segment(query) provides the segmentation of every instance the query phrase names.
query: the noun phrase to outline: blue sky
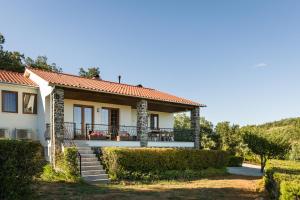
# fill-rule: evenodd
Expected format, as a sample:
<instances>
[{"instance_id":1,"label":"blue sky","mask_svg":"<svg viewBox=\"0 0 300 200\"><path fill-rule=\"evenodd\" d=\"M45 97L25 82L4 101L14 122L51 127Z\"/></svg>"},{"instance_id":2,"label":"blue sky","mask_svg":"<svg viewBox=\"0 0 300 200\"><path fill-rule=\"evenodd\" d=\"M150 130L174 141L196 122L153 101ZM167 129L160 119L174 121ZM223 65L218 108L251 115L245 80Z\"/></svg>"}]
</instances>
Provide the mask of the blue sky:
<instances>
[{"instance_id":1,"label":"blue sky","mask_svg":"<svg viewBox=\"0 0 300 200\"><path fill-rule=\"evenodd\" d=\"M116 81L118 74L122 75L123 82L135 84L141 83L145 86L154 88L207 104L206 108L200 114L215 123L226 120L244 125L249 124L266 122L283 118L299 116L300 110L300 1L255 0L243 1L238 0L220 1L215 0L199 1L124 1L26 1L0 1L1 8L0 15L0 30L6 37L5 49L22 51L26 56L35 57L39 55L46 55L50 61L62 67L65 72L77 74L79 67L100 66L102 78L108 80Z\"/></svg>"}]
</instances>

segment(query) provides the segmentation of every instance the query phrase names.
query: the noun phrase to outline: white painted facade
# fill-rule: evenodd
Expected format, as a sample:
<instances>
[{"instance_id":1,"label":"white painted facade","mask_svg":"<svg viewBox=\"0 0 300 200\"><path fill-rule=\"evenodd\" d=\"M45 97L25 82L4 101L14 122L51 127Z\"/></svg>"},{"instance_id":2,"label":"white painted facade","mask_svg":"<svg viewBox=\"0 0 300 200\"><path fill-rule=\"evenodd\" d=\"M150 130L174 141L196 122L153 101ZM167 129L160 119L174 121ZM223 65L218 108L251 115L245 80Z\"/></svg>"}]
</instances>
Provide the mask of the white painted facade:
<instances>
[{"instance_id":1,"label":"white painted facade","mask_svg":"<svg viewBox=\"0 0 300 200\"><path fill-rule=\"evenodd\" d=\"M46 129L46 124L50 122L50 95L54 86L49 86L49 83L40 77L26 69L25 76L27 76L39 86L37 87L25 86L16 84L0 83L0 129L4 128L9 130L12 135L16 128L19 129L31 129L35 135L34 139L39 140L44 147L49 149L50 145L50 142L45 140L44 134ZM101 124L101 108L119 108L119 125L130 126L137 126L137 113L136 109L130 106L88 101L82 101L71 99L64 99L64 122L73 122L74 105L79 105L92 106L94 110L94 124ZM2 100L1 95L3 90L18 92L18 113L10 113L2 112ZM32 93L37 94L37 114L23 114L23 93ZM140 146L140 142L136 141L84 141L91 146L119 146L136 147ZM174 124L174 113L149 111L149 114L159 114L159 128L173 128ZM149 141L149 147L193 147L194 143L190 142L159 142ZM150 116L149 118L148 124L150 127Z\"/></svg>"}]
</instances>

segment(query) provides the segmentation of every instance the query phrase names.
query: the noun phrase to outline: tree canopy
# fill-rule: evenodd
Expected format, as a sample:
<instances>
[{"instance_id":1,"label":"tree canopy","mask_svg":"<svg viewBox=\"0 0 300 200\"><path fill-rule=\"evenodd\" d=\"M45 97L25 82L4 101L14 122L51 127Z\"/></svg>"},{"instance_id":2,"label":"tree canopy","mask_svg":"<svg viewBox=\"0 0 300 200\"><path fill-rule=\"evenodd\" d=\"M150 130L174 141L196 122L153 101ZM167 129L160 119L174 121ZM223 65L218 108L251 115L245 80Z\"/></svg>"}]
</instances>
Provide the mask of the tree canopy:
<instances>
[{"instance_id":1,"label":"tree canopy","mask_svg":"<svg viewBox=\"0 0 300 200\"><path fill-rule=\"evenodd\" d=\"M100 71L99 67L91 67L86 70L84 68L80 68L79 72L79 76L88 78L99 77L97 78L101 79L100 75Z\"/></svg>"},{"instance_id":2,"label":"tree canopy","mask_svg":"<svg viewBox=\"0 0 300 200\"><path fill-rule=\"evenodd\" d=\"M253 153L259 155L261 160L261 172L263 172L265 166L268 159L275 158L283 158L285 155L289 150L289 146L288 142L284 140L280 137L273 136L271 137L259 132L259 130L257 129L251 129L253 130L248 130L244 132L243 137L244 142L245 142Z\"/></svg>"},{"instance_id":3,"label":"tree canopy","mask_svg":"<svg viewBox=\"0 0 300 200\"><path fill-rule=\"evenodd\" d=\"M35 68L42 69L50 71L60 72L63 70L59 67L54 63L50 64L47 63L47 57L45 56L38 56L35 60L29 57L25 57L25 55L17 51L12 51L4 50L3 46L5 42L5 38L0 32L0 69L5 70L19 72L24 72L26 66L31 66L29 67Z\"/></svg>"}]
</instances>

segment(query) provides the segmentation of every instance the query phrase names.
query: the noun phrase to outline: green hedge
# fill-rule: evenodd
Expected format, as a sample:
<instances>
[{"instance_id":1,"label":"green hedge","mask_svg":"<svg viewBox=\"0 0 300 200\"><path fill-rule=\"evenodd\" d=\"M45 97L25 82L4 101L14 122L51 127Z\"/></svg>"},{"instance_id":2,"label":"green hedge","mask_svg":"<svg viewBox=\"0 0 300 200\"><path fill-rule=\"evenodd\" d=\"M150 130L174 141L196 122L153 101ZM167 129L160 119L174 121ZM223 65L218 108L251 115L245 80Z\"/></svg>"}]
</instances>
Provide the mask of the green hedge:
<instances>
[{"instance_id":1,"label":"green hedge","mask_svg":"<svg viewBox=\"0 0 300 200\"><path fill-rule=\"evenodd\" d=\"M35 176L39 175L45 162L43 158L43 147L39 143L35 142L26 141L6 140L0 140L0 199L29 199L33 192L31 188Z\"/></svg>"},{"instance_id":2,"label":"green hedge","mask_svg":"<svg viewBox=\"0 0 300 200\"><path fill-rule=\"evenodd\" d=\"M244 158L240 156L230 156L229 159L228 166L231 167L238 167L242 166Z\"/></svg>"},{"instance_id":3,"label":"green hedge","mask_svg":"<svg viewBox=\"0 0 300 200\"><path fill-rule=\"evenodd\" d=\"M112 179L119 179L130 178L131 174L135 173L146 174L148 173L161 174L171 170L183 171L188 170L197 171L209 168L221 168L225 167L228 163L228 155L225 151L221 151L186 149L162 148L124 148L110 147L102 148L102 160L109 174Z\"/></svg>"},{"instance_id":4,"label":"green hedge","mask_svg":"<svg viewBox=\"0 0 300 200\"><path fill-rule=\"evenodd\" d=\"M43 181L55 182L58 181L75 182L79 180L80 176L78 161L77 152L78 152L76 147L65 147L64 150L63 154L61 154L58 160L58 168L60 169L55 171L51 165L50 164L45 166L42 173L41 177Z\"/></svg>"},{"instance_id":5,"label":"green hedge","mask_svg":"<svg viewBox=\"0 0 300 200\"><path fill-rule=\"evenodd\" d=\"M292 161L271 160L267 164L265 170L265 183L266 187L272 198L285 200L290 199L300 199L300 162Z\"/></svg>"}]
</instances>

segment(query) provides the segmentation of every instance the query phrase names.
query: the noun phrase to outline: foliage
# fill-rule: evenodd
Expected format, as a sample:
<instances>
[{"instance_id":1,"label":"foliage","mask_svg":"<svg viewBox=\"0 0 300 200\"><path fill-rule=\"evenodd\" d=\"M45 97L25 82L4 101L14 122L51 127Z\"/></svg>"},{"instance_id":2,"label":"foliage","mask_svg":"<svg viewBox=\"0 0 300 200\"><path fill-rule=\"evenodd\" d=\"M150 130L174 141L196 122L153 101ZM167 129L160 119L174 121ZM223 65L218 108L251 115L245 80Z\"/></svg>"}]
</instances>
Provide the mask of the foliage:
<instances>
[{"instance_id":1,"label":"foliage","mask_svg":"<svg viewBox=\"0 0 300 200\"><path fill-rule=\"evenodd\" d=\"M283 200L292 199L299 199L300 197L300 162L294 161L272 160L271 160L266 164L265 176L264 178L266 187L271 196L272 197L276 199L285 199Z\"/></svg>"},{"instance_id":2,"label":"foliage","mask_svg":"<svg viewBox=\"0 0 300 200\"><path fill-rule=\"evenodd\" d=\"M45 56L39 56L35 59L37 60L34 60L28 57L25 60L25 65L30 67L44 70L58 72L62 72L62 69L55 64L56 63L48 64L47 62L48 58Z\"/></svg>"},{"instance_id":3,"label":"foliage","mask_svg":"<svg viewBox=\"0 0 300 200\"><path fill-rule=\"evenodd\" d=\"M62 181L69 182L75 182L79 181L80 175L79 171L77 153L77 149L74 147L66 147L68 148L64 148L64 153L58 156L58 170L54 170L52 166L50 164L45 166L42 173L41 178L43 181L52 182Z\"/></svg>"},{"instance_id":4,"label":"foliage","mask_svg":"<svg viewBox=\"0 0 300 200\"><path fill-rule=\"evenodd\" d=\"M124 148L110 147L102 148L102 157L103 163L106 167L111 178L114 179L121 179L126 178L134 173L152 173L156 174L170 170L177 170L181 171L188 170L201 170L206 169L210 167L215 168L221 168L226 166L228 161L228 153L221 151L213 151L189 149L153 148Z\"/></svg>"},{"instance_id":5,"label":"foliage","mask_svg":"<svg viewBox=\"0 0 300 200\"><path fill-rule=\"evenodd\" d=\"M243 136L244 141L248 146L253 153L259 155L261 160L261 170L263 173L265 165L268 159L274 158L278 158L282 157L286 154L289 149L289 144L285 141L280 138L274 136L272 137L268 137L264 135L259 133L258 131L253 129L252 131L245 131L244 135Z\"/></svg>"},{"instance_id":6,"label":"foliage","mask_svg":"<svg viewBox=\"0 0 300 200\"><path fill-rule=\"evenodd\" d=\"M185 113L178 113L180 114L176 114L174 118L174 128L177 129L190 129L190 117L186 115L188 114Z\"/></svg>"},{"instance_id":7,"label":"foliage","mask_svg":"<svg viewBox=\"0 0 300 200\"><path fill-rule=\"evenodd\" d=\"M228 151L233 155L235 155L238 147L242 140L240 132L239 127L238 125L230 125L230 122L220 122L216 125L215 129L216 133L220 136L220 145L222 150Z\"/></svg>"},{"instance_id":8,"label":"foliage","mask_svg":"<svg viewBox=\"0 0 300 200\"><path fill-rule=\"evenodd\" d=\"M38 176L42 169L44 163L43 156L43 148L39 143L35 142L26 141L8 140L0 140L0 199L29 199L33 192L31 188L34 181L34 177Z\"/></svg>"},{"instance_id":9,"label":"foliage","mask_svg":"<svg viewBox=\"0 0 300 200\"><path fill-rule=\"evenodd\" d=\"M289 153L289 159L292 160L300 160L300 141L296 141L291 144L291 149Z\"/></svg>"},{"instance_id":10,"label":"foliage","mask_svg":"<svg viewBox=\"0 0 300 200\"><path fill-rule=\"evenodd\" d=\"M55 63L49 64L47 62L47 57L45 56L38 56L36 60L34 60L28 57L27 58L21 53L17 51L8 51L3 49L3 44L5 43L5 39L3 35L0 32L0 69L5 70L19 72L24 72L26 64L33 68L37 68L46 70L60 72L62 68L58 67L57 67Z\"/></svg>"},{"instance_id":11,"label":"foliage","mask_svg":"<svg viewBox=\"0 0 300 200\"><path fill-rule=\"evenodd\" d=\"M80 68L79 75L80 76L88 78L99 77L99 79L101 79L100 75L100 71L99 67L91 67L87 69L87 72L84 68Z\"/></svg>"},{"instance_id":12,"label":"foliage","mask_svg":"<svg viewBox=\"0 0 300 200\"><path fill-rule=\"evenodd\" d=\"M203 135L201 139L201 147L206 150L210 150L215 148L216 146L216 145L215 141L211 139L211 138L206 135Z\"/></svg>"},{"instance_id":13,"label":"foliage","mask_svg":"<svg viewBox=\"0 0 300 200\"><path fill-rule=\"evenodd\" d=\"M77 181L80 175L79 172L78 163L77 152L77 148L75 147L66 147L68 148L64 148L64 150L63 154L59 156L58 167L61 170L59 171L65 175L65 180L68 181Z\"/></svg>"},{"instance_id":14,"label":"foliage","mask_svg":"<svg viewBox=\"0 0 300 200\"><path fill-rule=\"evenodd\" d=\"M240 156L229 156L229 160L228 165L230 167L238 167L242 166L244 158Z\"/></svg>"}]
</instances>

